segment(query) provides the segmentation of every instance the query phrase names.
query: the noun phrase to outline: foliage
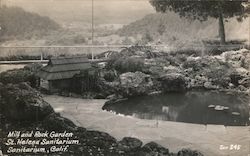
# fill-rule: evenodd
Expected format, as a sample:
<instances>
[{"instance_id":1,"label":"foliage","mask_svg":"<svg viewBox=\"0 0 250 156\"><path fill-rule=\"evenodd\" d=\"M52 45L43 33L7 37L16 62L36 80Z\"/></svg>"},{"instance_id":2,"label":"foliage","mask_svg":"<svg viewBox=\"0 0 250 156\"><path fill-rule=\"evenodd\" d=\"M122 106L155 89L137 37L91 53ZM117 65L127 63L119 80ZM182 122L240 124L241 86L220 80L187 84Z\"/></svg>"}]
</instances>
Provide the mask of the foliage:
<instances>
[{"instance_id":1,"label":"foliage","mask_svg":"<svg viewBox=\"0 0 250 156\"><path fill-rule=\"evenodd\" d=\"M192 70L190 74L189 72L189 76L194 78L196 76L204 76L209 79L214 83L214 84L223 86L223 87L227 86L230 81L230 75L231 75L236 72L234 68L228 63L227 62L223 62L220 60L213 58L200 58L198 59L189 59L183 63L182 67L185 69L191 68Z\"/></svg>"},{"instance_id":2,"label":"foliage","mask_svg":"<svg viewBox=\"0 0 250 156\"><path fill-rule=\"evenodd\" d=\"M195 1L183 0L179 1L175 0L151 0L150 2L152 6L157 10L155 11L161 12L172 11L177 13L182 17L186 17L192 19L203 21L208 19L208 17L219 18L220 14L221 13L222 13L224 18L229 18L235 16L242 17L243 9L242 2L247 2L247 0L239 0L235 1L227 0L214 1L208 0Z\"/></svg>"},{"instance_id":3,"label":"foliage","mask_svg":"<svg viewBox=\"0 0 250 156\"><path fill-rule=\"evenodd\" d=\"M5 83L5 84L8 83L17 83L30 81L32 79L33 75L31 71L22 69L13 69L15 70L11 70L4 72L3 71L0 75L0 82Z\"/></svg>"},{"instance_id":4,"label":"foliage","mask_svg":"<svg viewBox=\"0 0 250 156\"><path fill-rule=\"evenodd\" d=\"M129 57L127 58L121 58L116 61L114 65L115 69L118 71L123 72L121 73L129 72L142 71L144 66L144 63L142 59L138 58Z\"/></svg>"},{"instance_id":5,"label":"foliage","mask_svg":"<svg viewBox=\"0 0 250 156\"><path fill-rule=\"evenodd\" d=\"M11 56L1 57L0 56L0 61L11 61L26 60L39 60L40 58L40 56L36 56L24 55L9 55Z\"/></svg>"},{"instance_id":6,"label":"foliage","mask_svg":"<svg viewBox=\"0 0 250 156\"><path fill-rule=\"evenodd\" d=\"M140 62L141 66L144 66L144 62L142 58L145 57L149 58L154 57L158 57L155 55L157 55L156 53L152 53L152 47L148 46L140 46L136 45L126 48L122 49L119 53L117 52L112 52L109 58L110 58L108 62L107 63L106 68L109 69L114 69L114 65L116 64L117 65L122 63L121 62L131 61L130 62L130 63L135 64L136 60L138 62ZM139 57L134 57L134 56L138 56ZM135 61L134 62L134 63L131 62ZM118 63L119 61L120 63Z\"/></svg>"},{"instance_id":7,"label":"foliage","mask_svg":"<svg viewBox=\"0 0 250 156\"><path fill-rule=\"evenodd\" d=\"M201 22L197 20L190 22L190 19L179 18L179 15L173 12L166 13L156 13L147 15L141 19L124 26L116 32L121 36L127 36L135 38L135 43L137 43L136 41L140 40L143 34L149 33L154 39L154 44L166 44L171 46L175 48L182 48L186 47L187 48L193 46L197 47L197 45L203 46L201 41L211 39L214 43L214 39L218 41L218 45L220 44L216 28L218 27L218 22L210 17L207 21ZM227 30L231 30L226 32L227 37L228 35L227 42L229 44L231 44L231 39L240 39L244 40L249 38L249 35L244 34L244 32L249 31L247 19L243 22L239 23L234 19L228 19L228 23L226 25ZM162 35L159 32L159 30L164 30L163 27L165 27L165 30ZM233 44L237 44L234 41Z\"/></svg>"},{"instance_id":8,"label":"foliage","mask_svg":"<svg viewBox=\"0 0 250 156\"><path fill-rule=\"evenodd\" d=\"M115 80L116 76L115 72L113 71L108 71L104 73L104 79L109 82L113 82Z\"/></svg>"},{"instance_id":9,"label":"foliage","mask_svg":"<svg viewBox=\"0 0 250 156\"><path fill-rule=\"evenodd\" d=\"M111 58L107 64L107 68L110 69L114 69L122 73L129 72L143 71L144 68L144 66L145 68L143 59L134 57L115 57Z\"/></svg>"},{"instance_id":10,"label":"foliage","mask_svg":"<svg viewBox=\"0 0 250 156\"><path fill-rule=\"evenodd\" d=\"M245 18L246 16L243 10L244 8L242 4L242 2L247 2L247 0L237 0L233 1L229 0L220 0L216 1L206 0L194 1L184 0L178 1L180 0L150 0L150 2L157 12L163 12L172 11L176 13L181 17L185 17L189 19L195 20L204 21L208 20L208 17L219 19L219 32L220 42L221 44L225 44L225 37L224 18L228 18L236 16L238 20L238 21L242 21L244 16Z\"/></svg>"},{"instance_id":11,"label":"foliage","mask_svg":"<svg viewBox=\"0 0 250 156\"><path fill-rule=\"evenodd\" d=\"M72 90L76 90L78 89L76 88L81 89L77 91L80 91L80 93L89 92L98 92L99 90L98 82L99 80L99 74L98 70L94 69L89 69L91 70L82 71L83 77L80 78L81 83L80 81L81 87L79 88L78 85L79 87L79 83L74 84L77 86L73 86L72 89Z\"/></svg>"},{"instance_id":12,"label":"foliage","mask_svg":"<svg viewBox=\"0 0 250 156\"><path fill-rule=\"evenodd\" d=\"M10 70L0 73L0 82L5 84L10 83L17 84L23 82L29 82L32 87L37 87L37 82L38 78L35 76L35 72L39 70L42 66L41 66L38 64L31 64L33 65L28 65L23 68L20 69L16 69Z\"/></svg>"}]
</instances>

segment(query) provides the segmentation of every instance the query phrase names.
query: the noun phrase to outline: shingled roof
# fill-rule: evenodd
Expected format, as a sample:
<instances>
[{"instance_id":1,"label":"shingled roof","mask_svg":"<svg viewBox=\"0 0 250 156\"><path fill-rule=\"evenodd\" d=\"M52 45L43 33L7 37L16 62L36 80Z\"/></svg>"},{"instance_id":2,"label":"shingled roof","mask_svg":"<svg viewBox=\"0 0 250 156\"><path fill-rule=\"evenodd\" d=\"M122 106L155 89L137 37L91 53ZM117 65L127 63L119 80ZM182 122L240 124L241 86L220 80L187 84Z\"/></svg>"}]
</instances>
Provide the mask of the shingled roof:
<instances>
[{"instance_id":1,"label":"shingled roof","mask_svg":"<svg viewBox=\"0 0 250 156\"><path fill-rule=\"evenodd\" d=\"M79 74L81 73L79 72L83 70L90 69L91 67L91 65L87 57L79 56L77 57L63 57L51 58L49 61L48 65L47 65L40 70L37 74L37 76L43 79L48 80L55 80L72 78L74 75Z\"/></svg>"}]
</instances>

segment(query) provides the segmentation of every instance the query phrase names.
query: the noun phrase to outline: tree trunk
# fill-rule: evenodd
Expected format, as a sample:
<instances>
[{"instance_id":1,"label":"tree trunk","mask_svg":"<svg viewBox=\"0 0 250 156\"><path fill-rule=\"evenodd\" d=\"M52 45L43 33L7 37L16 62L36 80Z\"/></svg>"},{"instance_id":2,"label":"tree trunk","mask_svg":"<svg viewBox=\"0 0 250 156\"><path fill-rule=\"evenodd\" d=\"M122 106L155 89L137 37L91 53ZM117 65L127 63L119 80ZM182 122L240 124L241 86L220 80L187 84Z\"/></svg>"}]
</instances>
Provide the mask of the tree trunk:
<instances>
[{"instance_id":1,"label":"tree trunk","mask_svg":"<svg viewBox=\"0 0 250 156\"><path fill-rule=\"evenodd\" d=\"M220 44L225 44L226 42L225 35L225 31L223 17L222 13L220 13L219 18L219 30Z\"/></svg>"}]
</instances>

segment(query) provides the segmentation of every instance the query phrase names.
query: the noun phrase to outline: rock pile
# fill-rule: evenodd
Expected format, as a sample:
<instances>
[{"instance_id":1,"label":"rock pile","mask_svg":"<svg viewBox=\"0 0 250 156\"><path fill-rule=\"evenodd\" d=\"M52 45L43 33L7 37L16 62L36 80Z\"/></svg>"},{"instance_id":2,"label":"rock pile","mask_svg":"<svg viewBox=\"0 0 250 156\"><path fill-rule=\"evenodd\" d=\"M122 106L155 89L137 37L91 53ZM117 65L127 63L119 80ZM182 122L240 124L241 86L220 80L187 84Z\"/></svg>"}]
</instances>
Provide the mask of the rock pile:
<instances>
[{"instance_id":1,"label":"rock pile","mask_svg":"<svg viewBox=\"0 0 250 156\"><path fill-rule=\"evenodd\" d=\"M144 154L149 153L149 155L160 155L162 156L169 155L169 156L173 154L170 154L169 150L158 144L154 142L150 142L146 144L145 144L142 149L142 150L146 153Z\"/></svg>"},{"instance_id":2,"label":"rock pile","mask_svg":"<svg viewBox=\"0 0 250 156\"><path fill-rule=\"evenodd\" d=\"M132 151L136 151L140 150L141 147L143 143L138 139L129 137L125 137L120 141L118 143L118 148L123 151L126 152Z\"/></svg>"},{"instance_id":3,"label":"rock pile","mask_svg":"<svg viewBox=\"0 0 250 156\"><path fill-rule=\"evenodd\" d=\"M28 83L10 84L4 85L0 83L0 95L1 101L0 99L1 114L2 114L8 118L8 119L18 121L38 121L42 120L48 115L54 112L52 107L45 101L44 101L39 93L34 89L27 84Z\"/></svg>"},{"instance_id":4,"label":"rock pile","mask_svg":"<svg viewBox=\"0 0 250 156\"><path fill-rule=\"evenodd\" d=\"M42 64L36 63L32 64L30 64L25 66L25 67L20 69L16 69L10 70L3 72L0 73L0 82L5 83L3 84L9 83L13 83L15 84L23 82L28 82L33 87L37 87L38 84L37 83L38 79L35 74L42 66Z\"/></svg>"},{"instance_id":5,"label":"rock pile","mask_svg":"<svg viewBox=\"0 0 250 156\"><path fill-rule=\"evenodd\" d=\"M171 73L173 74L169 74L163 75L160 79L160 80L162 83L163 91L166 92L174 92L185 91L187 88L187 80L184 75L175 73Z\"/></svg>"},{"instance_id":6,"label":"rock pile","mask_svg":"<svg viewBox=\"0 0 250 156\"><path fill-rule=\"evenodd\" d=\"M144 95L150 92L150 91L153 86L153 82L150 76L150 75L145 74L141 72L134 72L136 73L130 72L126 72L128 73L121 74L119 78L120 83L119 88L120 93L125 97L133 96Z\"/></svg>"}]
</instances>

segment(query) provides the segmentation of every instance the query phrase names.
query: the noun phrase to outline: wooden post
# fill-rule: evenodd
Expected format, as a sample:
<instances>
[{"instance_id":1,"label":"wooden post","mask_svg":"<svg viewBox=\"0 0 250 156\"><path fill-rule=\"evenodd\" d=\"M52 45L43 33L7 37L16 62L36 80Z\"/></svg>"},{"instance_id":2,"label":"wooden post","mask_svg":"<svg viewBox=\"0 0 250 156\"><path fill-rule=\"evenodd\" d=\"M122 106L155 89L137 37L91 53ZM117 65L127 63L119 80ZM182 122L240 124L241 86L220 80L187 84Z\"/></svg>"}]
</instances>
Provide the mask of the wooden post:
<instances>
[{"instance_id":1,"label":"wooden post","mask_svg":"<svg viewBox=\"0 0 250 156\"><path fill-rule=\"evenodd\" d=\"M94 0L92 0L92 45L91 52L91 56L92 62L94 58L93 53L94 37Z\"/></svg>"},{"instance_id":2,"label":"wooden post","mask_svg":"<svg viewBox=\"0 0 250 156\"><path fill-rule=\"evenodd\" d=\"M41 53L40 57L41 63L43 60L43 53Z\"/></svg>"}]
</instances>

